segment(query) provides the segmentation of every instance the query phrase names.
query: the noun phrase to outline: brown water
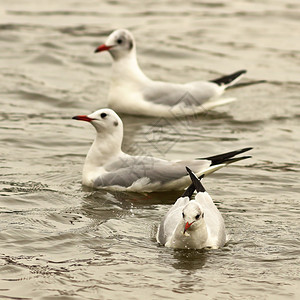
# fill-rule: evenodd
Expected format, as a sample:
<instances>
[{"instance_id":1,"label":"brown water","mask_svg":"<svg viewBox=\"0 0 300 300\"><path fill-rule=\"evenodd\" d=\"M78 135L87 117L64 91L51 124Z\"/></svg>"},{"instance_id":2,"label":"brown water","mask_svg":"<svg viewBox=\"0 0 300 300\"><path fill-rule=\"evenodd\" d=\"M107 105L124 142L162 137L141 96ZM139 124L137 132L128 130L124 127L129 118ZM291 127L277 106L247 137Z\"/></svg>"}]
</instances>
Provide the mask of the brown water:
<instances>
[{"instance_id":1,"label":"brown water","mask_svg":"<svg viewBox=\"0 0 300 300\"><path fill-rule=\"evenodd\" d=\"M300 4L298 0L246 1L118 1L72 0L66 1L0 0L0 140L1 144L0 211L0 299L259 299L300 299L299 181L299 134L300 54L299 26ZM180 82L212 78L244 68L248 70L246 80L266 79L268 83L229 91L227 95L236 97L240 100L193 119L167 120L124 116L125 130L124 150L130 153L144 153L170 159L184 159L215 154L252 145L252 158L222 170L205 180L205 186L222 211L231 240L223 249L208 251L176 251L159 246L155 240L155 232L161 218L179 195L174 193L143 195L86 190L81 187L81 171L84 159L94 135L92 126L71 120L72 115L89 113L106 105L111 59L106 53L96 55L92 52L112 30L121 27L129 28L136 36L140 66L150 78Z\"/></svg>"}]
</instances>

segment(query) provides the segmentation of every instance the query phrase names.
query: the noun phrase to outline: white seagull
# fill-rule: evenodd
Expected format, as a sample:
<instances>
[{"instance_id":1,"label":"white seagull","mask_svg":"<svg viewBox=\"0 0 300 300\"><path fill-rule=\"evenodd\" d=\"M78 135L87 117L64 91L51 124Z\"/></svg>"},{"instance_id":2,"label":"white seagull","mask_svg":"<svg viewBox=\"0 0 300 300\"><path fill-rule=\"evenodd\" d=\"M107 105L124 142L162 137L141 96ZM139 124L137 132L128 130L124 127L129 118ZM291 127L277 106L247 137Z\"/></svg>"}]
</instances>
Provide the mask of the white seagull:
<instances>
[{"instance_id":1,"label":"white seagull","mask_svg":"<svg viewBox=\"0 0 300 300\"><path fill-rule=\"evenodd\" d=\"M210 81L196 81L183 84L172 83L160 81L154 81L147 77L140 68L137 61L136 52L136 44L132 33L125 29L118 29L110 34L105 43L96 48L95 52L108 51L111 55L113 59L110 89L108 97L108 105L117 112L129 114L162 117L173 117L198 114L203 112L216 106L225 104L234 101L236 98L219 98L226 88L236 83L247 70L241 70L229 75ZM240 85L248 85L246 83Z\"/></svg>"},{"instance_id":2,"label":"white seagull","mask_svg":"<svg viewBox=\"0 0 300 300\"><path fill-rule=\"evenodd\" d=\"M84 164L82 181L83 185L96 188L105 188L117 190L123 190L139 192L145 192L175 190L181 190L188 186L190 180L185 170L186 165L190 166L196 172L197 176L206 175L215 171L233 162L247 158L250 156L239 157L235 158L236 155L250 150L252 148L245 148L240 150L201 159L181 161L180 160L170 161L150 156L134 156L124 153L121 148L123 137L123 123L119 116L111 109L105 108L96 111L88 115L82 115L74 116L73 119L90 122L96 129L96 137L88 153Z\"/></svg>"},{"instance_id":3,"label":"white seagull","mask_svg":"<svg viewBox=\"0 0 300 300\"><path fill-rule=\"evenodd\" d=\"M187 168L193 184L186 190L182 197L179 198L163 218L158 229L157 236L157 241L161 244L167 247L182 249L218 248L223 246L226 242L226 237L225 226L223 218L210 196L205 190L201 182L191 170ZM191 196L196 188L197 193L194 200L190 200Z\"/></svg>"}]
</instances>

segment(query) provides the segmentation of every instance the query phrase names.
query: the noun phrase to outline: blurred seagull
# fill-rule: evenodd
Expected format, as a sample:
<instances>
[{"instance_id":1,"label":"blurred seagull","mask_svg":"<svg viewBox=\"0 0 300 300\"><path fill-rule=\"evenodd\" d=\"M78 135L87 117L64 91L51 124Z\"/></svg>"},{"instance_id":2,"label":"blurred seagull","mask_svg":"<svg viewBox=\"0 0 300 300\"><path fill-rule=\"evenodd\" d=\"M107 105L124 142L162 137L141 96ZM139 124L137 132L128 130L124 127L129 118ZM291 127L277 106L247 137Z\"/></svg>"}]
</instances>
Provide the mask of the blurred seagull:
<instances>
[{"instance_id":1,"label":"blurred seagull","mask_svg":"<svg viewBox=\"0 0 300 300\"><path fill-rule=\"evenodd\" d=\"M215 205L211 197L205 190L201 182L191 170L187 167L188 172L192 181L192 184L170 209L161 221L157 234L157 241L161 244L167 247L183 249L220 248L226 243L226 235L223 217ZM191 196L196 188L197 193L194 200L190 200Z\"/></svg>"},{"instance_id":2,"label":"blurred seagull","mask_svg":"<svg viewBox=\"0 0 300 300\"><path fill-rule=\"evenodd\" d=\"M118 29L110 34L105 43L96 48L95 52L109 51L113 59L111 79L109 97L108 95L109 106L117 112L138 115L162 117L175 117L203 113L205 110L234 101L236 98L219 98L225 89L235 84L247 70L241 70L229 75L210 81L198 81L181 84L158 81L154 81L150 79L143 73L138 64L136 56L136 44L133 36L131 32L125 29Z\"/></svg>"},{"instance_id":3,"label":"blurred seagull","mask_svg":"<svg viewBox=\"0 0 300 300\"><path fill-rule=\"evenodd\" d=\"M96 128L96 137L86 157L83 169L83 176L82 181L83 185L96 188L107 188L117 190L123 190L139 192L145 192L175 190L181 190L189 185L190 180L185 170L186 165L191 166L198 176L207 175L233 162L249 158L249 156L235 157L235 156L252 148L246 148L210 157L199 159L182 161L178 160L174 161L170 161L150 156L134 156L124 153L121 148L123 137L123 123L119 116L111 109L105 108L96 111L88 115L82 115L74 116L73 119L89 122Z\"/></svg>"}]
</instances>

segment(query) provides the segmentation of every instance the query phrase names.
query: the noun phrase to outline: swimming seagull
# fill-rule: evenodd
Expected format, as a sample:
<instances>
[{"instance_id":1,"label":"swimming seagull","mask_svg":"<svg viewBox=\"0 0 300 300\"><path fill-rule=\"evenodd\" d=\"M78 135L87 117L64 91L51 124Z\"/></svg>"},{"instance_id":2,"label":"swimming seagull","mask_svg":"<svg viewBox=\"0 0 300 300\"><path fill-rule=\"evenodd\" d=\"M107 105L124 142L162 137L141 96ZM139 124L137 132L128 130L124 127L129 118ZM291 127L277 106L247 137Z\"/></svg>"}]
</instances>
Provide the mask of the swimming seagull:
<instances>
[{"instance_id":1,"label":"swimming seagull","mask_svg":"<svg viewBox=\"0 0 300 300\"><path fill-rule=\"evenodd\" d=\"M96 188L103 188L141 192L145 192L175 190L183 190L189 183L189 177L184 170L186 165L191 166L198 176L207 175L233 162L248 158L250 156L234 157L252 148L247 148L201 159L179 161L181 160L171 161L150 156L133 156L125 153L121 150L121 146L123 138L123 123L119 116L111 109L105 108L96 111L88 115L82 115L74 116L73 119L84 121L91 123L96 130L96 137L86 157L83 169L82 181L83 185Z\"/></svg>"},{"instance_id":2,"label":"swimming seagull","mask_svg":"<svg viewBox=\"0 0 300 300\"><path fill-rule=\"evenodd\" d=\"M215 205L212 199L194 173L187 167L188 172L192 181L191 188L187 189L183 195L174 204L163 218L158 229L157 236L157 241L161 244L167 247L183 249L220 248L226 243L226 235L223 217ZM197 193L194 200L190 200L191 196L196 188Z\"/></svg>"},{"instance_id":3,"label":"swimming seagull","mask_svg":"<svg viewBox=\"0 0 300 300\"><path fill-rule=\"evenodd\" d=\"M136 45L134 37L132 33L125 29L118 29L110 34L105 43L96 48L95 52L109 51L113 59L111 80L108 98L109 106L117 112L122 113L160 117L172 117L197 114L202 113L208 109L234 101L236 98L219 98L225 89L235 84L247 70L241 70L229 75L210 81L197 81L184 84L171 83L151 80L143 73L138 64L136 56Z\"/></svg>"}]
</instances>

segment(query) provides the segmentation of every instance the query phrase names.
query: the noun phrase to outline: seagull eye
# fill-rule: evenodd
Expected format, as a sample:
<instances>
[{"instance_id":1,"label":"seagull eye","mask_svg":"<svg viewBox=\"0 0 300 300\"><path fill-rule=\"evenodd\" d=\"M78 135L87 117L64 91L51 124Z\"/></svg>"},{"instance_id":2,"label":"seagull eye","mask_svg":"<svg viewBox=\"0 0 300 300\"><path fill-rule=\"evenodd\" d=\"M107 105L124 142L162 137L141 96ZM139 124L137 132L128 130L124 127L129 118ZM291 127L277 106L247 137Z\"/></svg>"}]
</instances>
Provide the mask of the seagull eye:
<instances>
[{"instance_id":1,"label":"seagull eye","mask_svg":"<svg viewBox=\"0 0 300 300\"><path fill-rule=\"evenodd\" d=\"M117 43L120 44L122 44L123 40L119 38L118 40L117 38Z\"/></svg>"},{"instance_id":2,"label":"seagull eye","mask_svg":"<svg viewBox=\"0 0 300 300\"><path fill-rule=\"evenodd\" d=\"M185 216L185 214L183 212L182 215L183 219Z\"/></svg>"},{"instance_id":3,"label":"seagull eye","mask_svg":"<svg viewBox=\"0 0 300 300\"><path fill-rule=\"evenodd\" d=\"M100 116L102 118L104 118L108 115L105 113L101 113Z\"/></svg>"},{"instance_id":4,"label":"seagull eye","mask_svg":"<svg viewBox=\"0 0 300 300\"><path fill-rule=\"evenodd\" d=\"M195 218L198 219L200 218L200 214L198 214L198 216L197 214Z\"/></svg>"}]
</instances>

